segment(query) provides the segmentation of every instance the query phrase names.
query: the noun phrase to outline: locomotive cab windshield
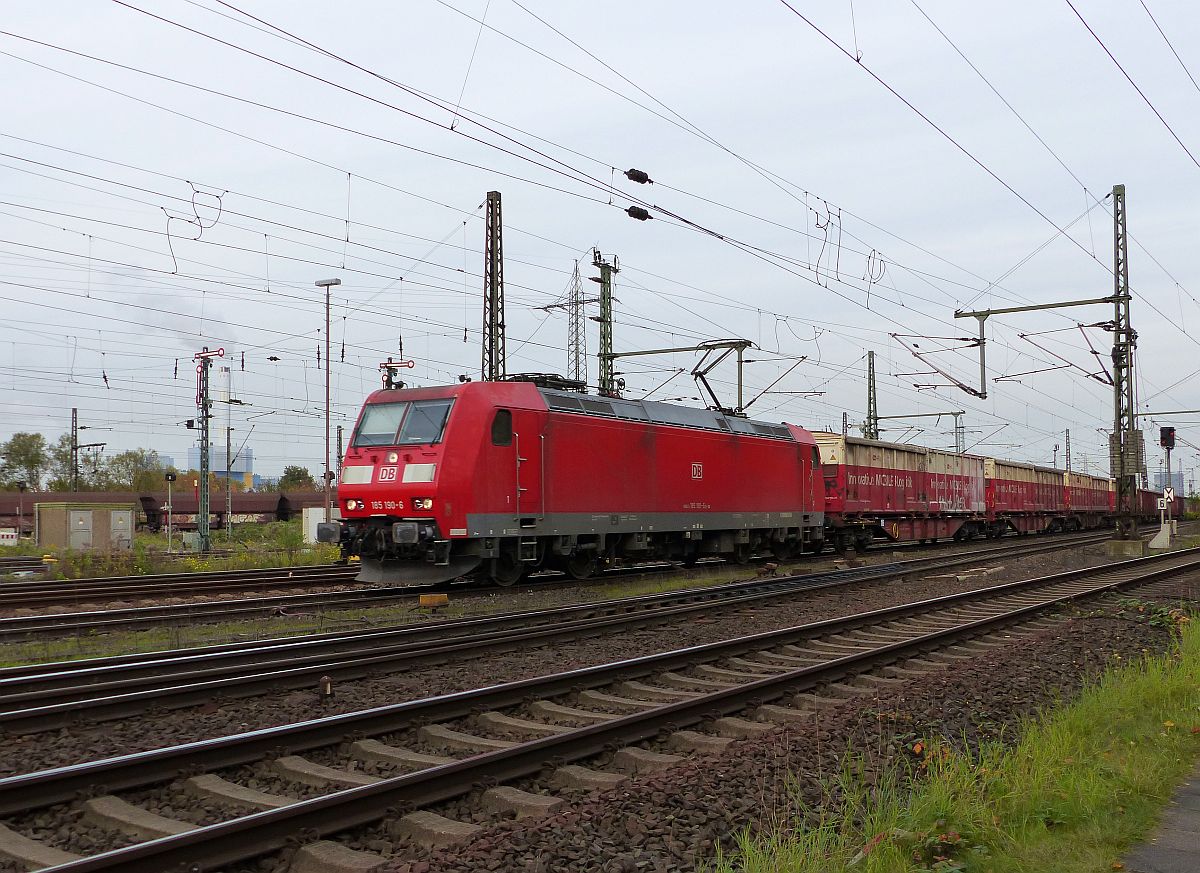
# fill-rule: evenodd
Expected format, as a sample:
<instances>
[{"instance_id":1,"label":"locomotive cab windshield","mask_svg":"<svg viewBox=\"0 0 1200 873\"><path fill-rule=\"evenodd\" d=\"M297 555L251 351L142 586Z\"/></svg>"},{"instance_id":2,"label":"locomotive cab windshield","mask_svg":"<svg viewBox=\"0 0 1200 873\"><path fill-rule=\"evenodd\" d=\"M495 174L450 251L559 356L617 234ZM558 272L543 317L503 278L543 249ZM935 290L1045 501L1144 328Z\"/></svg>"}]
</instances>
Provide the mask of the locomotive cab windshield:
<instances>
[{"instance_id":1,"label":"locomotive cab windshield","mask_svg":"<svg viewBox=\"0 0 1200 873\"><path fill-rule=\"evenodd\" d=\"M428 444L441 442L454 400L447 398L443 399L376 403L367 405L352 441L352 447L360 448Z\"/></svg>"}]
</instances>

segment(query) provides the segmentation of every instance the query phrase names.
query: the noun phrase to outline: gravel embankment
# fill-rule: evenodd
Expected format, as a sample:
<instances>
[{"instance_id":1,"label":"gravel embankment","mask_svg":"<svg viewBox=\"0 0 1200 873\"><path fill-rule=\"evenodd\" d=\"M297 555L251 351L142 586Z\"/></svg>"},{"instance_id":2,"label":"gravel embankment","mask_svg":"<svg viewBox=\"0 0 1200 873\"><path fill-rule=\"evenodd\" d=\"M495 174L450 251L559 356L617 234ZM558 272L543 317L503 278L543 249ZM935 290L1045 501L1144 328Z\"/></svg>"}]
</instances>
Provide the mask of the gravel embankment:
<instances>
[{"instance_id":1,"label":"gravel embankment","mask_svg":"<svg viewBox=\"0 0 1200 873\"><path fill-rule=\"evenodd\" d=\"M1127 660L1166 650L1171 644L1170 632L1131 609L1083 607L1066 621L1036 636L896 686L892 693L848 702L819 714L804 726L782 727L763 738L735 741L721 756L692 759L666 773L633 778L622 787L571 802L566 811L536 822L503 821L490 827L464 846L426 853L398 843L395 847L412 860L395 862L393 873L464 873L487 870L547 873L566 870L594 873L691 871L712 858L719 842L729 849L734 834L744 830L759 834L802 817L801 803L816 807L837 801L825 793L826 778L838 773L848 749L862 756L861 773L868 784L891 762L912 757L913 741L940 738L973 748L982 742L1015 738L1023 718L1073 697L1089 679L1118 657ZM1200 574L1179 584L1176 596L1200 603ZM365 849L366 837L353 841Z\"/></svg>"},{"instance_id":2,"label":"gravel embankment","mask_svg":"<svg viewBox=\"0 0 1200 873\"><path fill-rule=\"evenodd\" d=\"M979 588L1108 562L1101 548L1091 547L1032 556L1009 562L990 574L937 575L923 580L796 595L780 599L763 608L724 612L715 607L711 614L673 625L668 635L662 625L628 633L586 638L575 642L445 665L417 668L384 676L335 684L336 699L322 706L315 691L299 690L220 702L47 733L8 737L0 750L0 777L308 719L556 672L663 651L665 639L673 647L684 647L901 604L953 592Z\"/></svg>"}]
</instances>

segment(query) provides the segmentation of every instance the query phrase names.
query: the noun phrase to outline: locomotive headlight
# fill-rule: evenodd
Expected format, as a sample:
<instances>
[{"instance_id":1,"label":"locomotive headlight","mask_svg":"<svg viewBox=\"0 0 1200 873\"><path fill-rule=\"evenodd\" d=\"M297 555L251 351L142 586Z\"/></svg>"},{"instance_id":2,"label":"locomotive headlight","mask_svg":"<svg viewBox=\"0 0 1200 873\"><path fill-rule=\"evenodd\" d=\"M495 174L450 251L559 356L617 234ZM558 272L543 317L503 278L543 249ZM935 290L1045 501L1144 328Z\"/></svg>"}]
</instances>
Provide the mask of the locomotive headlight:
<instances>
[{"instance_id":1,"label":"locomotive headlight","mask_svg":"<svg viewBox=\"0 0 1200 873\"><path fill-rule=\"evenodd\" d=\"M433 506L433 500L430 498L415 498L412 503L414 509L432 510Z\"/></svg>"},{"instance_id":2,"label":"locomotive headlight","mask_svg":"<svg viewBox=\"0 0 1200 873\"><path fill-rule=\"evenodd\" d=\"M347 510L353 511L359 509L365 508L365 504L361 501L353 499L349 499L344 502Z\"/></svg>"},{"instance_id":3,"label":"locomotive headlight","mask_svg":"<svg viewBox=\"0 0 1200 873\"><path fill-rule=\"evenodd\" d=\"M398 453L394 452L389 452L387 456L387 462L390 464L394 464L398 462L399 458Z\"/></svg>"}]
</instances>

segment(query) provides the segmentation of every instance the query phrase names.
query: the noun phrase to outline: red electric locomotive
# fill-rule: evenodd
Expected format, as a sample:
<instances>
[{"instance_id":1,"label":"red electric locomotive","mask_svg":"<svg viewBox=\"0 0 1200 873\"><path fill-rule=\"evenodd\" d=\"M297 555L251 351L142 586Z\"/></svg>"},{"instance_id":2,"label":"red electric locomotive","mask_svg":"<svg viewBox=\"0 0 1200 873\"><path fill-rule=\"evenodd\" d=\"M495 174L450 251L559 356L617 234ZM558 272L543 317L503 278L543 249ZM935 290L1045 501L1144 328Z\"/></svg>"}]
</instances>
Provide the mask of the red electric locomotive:
<instances>
[{"instance_id":1,"label":"red electric locomotive","mask_svg":"<svg viewBox=\"0 0 1200 873\"><path fill-rule=\"evenodd\" d=\"M705 555L743 560L768 549L782 559L822 547L824 494L818 450L811 434L801 428L664 403L593 396L514 380L425 388L376 390L366 401L344 459L337 497L343 521L318 528L321 541L341 543L343 555L359 555L364 569L359 579L398 585L441 581L474 574L508 585L537 568L560 569L579 579L591 575L599 565L621 560L675 559L690 563Z\"/></svg>"}]
</instances>

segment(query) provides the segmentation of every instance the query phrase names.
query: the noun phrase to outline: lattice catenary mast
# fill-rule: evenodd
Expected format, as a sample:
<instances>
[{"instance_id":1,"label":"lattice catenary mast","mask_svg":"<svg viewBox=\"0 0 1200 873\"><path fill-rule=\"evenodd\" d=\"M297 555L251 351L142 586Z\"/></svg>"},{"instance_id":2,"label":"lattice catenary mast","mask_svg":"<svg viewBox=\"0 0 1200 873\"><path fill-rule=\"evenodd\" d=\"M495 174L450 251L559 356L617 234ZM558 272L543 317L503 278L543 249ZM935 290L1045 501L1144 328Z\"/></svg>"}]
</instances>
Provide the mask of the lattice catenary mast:
<instances>
[{"instance_id":1,"label":"lattice catenary mast","mask_svg":"<svg viewBox=\"0 0 1200 873\"><path fill-rule=\"evenodd\" d=\"M592 281L596 281L601 285L600 306L600 335L598 387L600 395L613 397L617 396L617 387L613 371L613 361L612 334L613 330L612 307L612 276L619 271L618 259L614 255L611 263L605 260L598 249L593 249L593 263L601 272L600 277L592 277Z\"/></svg>"},{"instance_id":2,"label":"lattice catenary mast","mask_svg":"<svg viewBox=\"0 0 1200 873\"><path fill-rule=\"evenodd\" d=\"M482 380L487 381L497 381L506 377L506 368L502 225L501 196L499 191L489 191L486 200L484 268L484 304L482 358Z\"/></svg>"}]
</instances>

